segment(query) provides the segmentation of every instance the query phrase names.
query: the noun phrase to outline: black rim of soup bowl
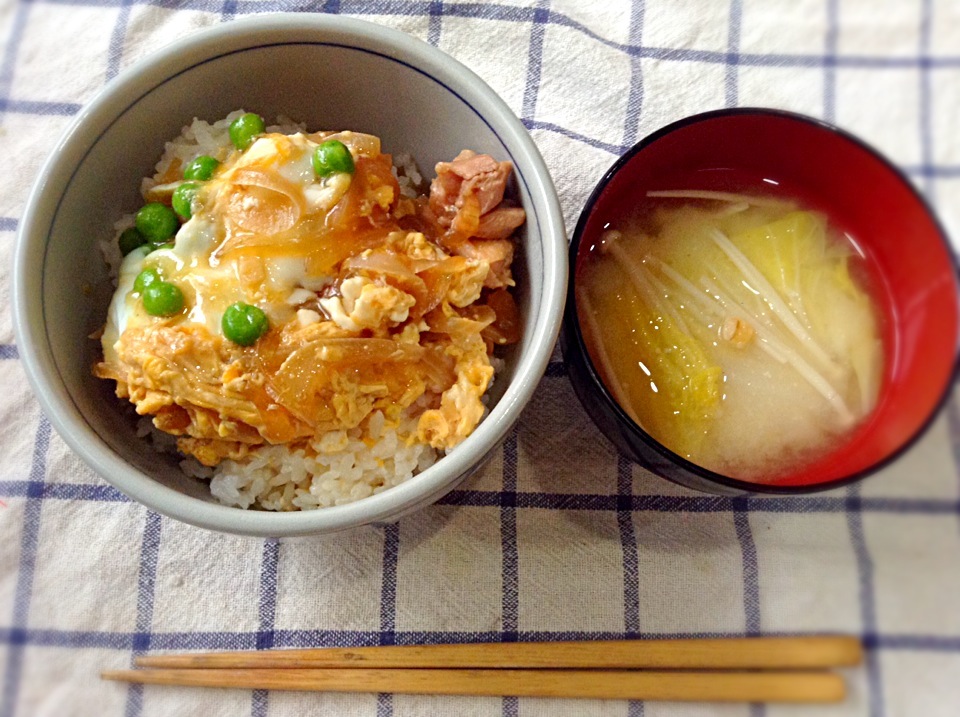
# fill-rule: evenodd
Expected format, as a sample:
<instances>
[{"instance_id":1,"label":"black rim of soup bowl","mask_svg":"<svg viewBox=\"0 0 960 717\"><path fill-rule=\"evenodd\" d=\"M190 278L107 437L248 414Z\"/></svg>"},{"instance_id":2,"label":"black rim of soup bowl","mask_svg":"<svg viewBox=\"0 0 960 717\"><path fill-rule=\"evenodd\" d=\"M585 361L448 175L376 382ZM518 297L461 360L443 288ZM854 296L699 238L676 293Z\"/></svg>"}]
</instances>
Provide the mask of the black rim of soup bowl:
<instances>
[{"instance_id":1,"label":"black rim of soup bowl","mask_svg":"<svg viewBox=\"0 0 960 717\"><path fill-rule=\"evenodd\" d=\"M794 112L765 108L732 108L699 113L671 123L645 137L626 152L607 170L586 201L571 240L569 257L571 270L560 342L565 365L576 395L592 420L621 453L661 477L683 486L704 492L729 495L760 494L799 495L825 491L857 482L891 464L911 448L926 432L941 412L960 373L960 342L954 349L953 365L938 402L914 434L886 457L863 470L833 480L804 485L780 485L773 483L755 483L729 477L702 467L665 447L630 418L608 390L592 361L580 328L576 302L576 273L579 248L586 226L598 199L616 174L641 151L676 130L705 121L739 115L776 117L812 125L834 134L868 152L893 174L923 208L945 248L953 269L955 296L960 297L960 264L943 227L930 205L901 171L876 149L851 133L822 120Z\"/></svg>"}]
</instances>

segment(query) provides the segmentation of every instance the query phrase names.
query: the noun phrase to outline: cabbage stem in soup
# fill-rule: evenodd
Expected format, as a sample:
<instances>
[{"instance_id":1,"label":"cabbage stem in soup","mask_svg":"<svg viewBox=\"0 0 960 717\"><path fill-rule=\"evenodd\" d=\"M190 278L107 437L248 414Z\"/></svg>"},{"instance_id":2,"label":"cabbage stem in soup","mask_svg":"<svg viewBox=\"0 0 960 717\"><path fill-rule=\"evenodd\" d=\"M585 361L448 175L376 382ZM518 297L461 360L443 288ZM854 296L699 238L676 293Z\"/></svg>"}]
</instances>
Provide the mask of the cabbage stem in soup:
<instances>
[{"instance_id":1,"label":"cabbage stem in soup","mask_svg":"<svg viewBox=\"0 0 960 717\"><path fill-rule=\"evenodd\" d=\"M765 481L827 453L873 410L880 389L883 359L877 308L864 284L862 258L825 216L782 199L702 190L650 191L641 211L609 224L597 244L581 259L577 281L578 314L591 357L612 395L634 421L669 449L705 468L740 479Z\"/></svg>"}]
</instances>

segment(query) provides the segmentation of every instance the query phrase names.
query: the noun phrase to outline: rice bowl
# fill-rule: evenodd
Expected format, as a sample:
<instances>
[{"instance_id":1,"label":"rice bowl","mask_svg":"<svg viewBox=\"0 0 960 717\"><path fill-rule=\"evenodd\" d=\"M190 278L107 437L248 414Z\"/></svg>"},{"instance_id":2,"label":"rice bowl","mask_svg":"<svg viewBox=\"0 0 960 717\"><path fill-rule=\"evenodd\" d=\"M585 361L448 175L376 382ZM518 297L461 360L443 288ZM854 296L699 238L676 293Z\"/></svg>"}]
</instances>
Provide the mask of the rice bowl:
<instances>
[{"instance_id":1,"label":"rice bowl","mask_svg":"<svg viewBox=\"0 0 960 717\"><path fill-rule=\"evenodd\" d=\"M501 100L469 70L424 43L397 32L346 18L276 15L243 19L184 38L127 70L79 114L44 166L19 225L12 296L18 348L30 381L53 426L75 453L118 489L157 512L213 530L260 536L285 536L328 533L396 517L434 502L475 470L505 436L528 401L549 360L558 331L566 279L565 233L556 195L543 161L526 130ZM507 352L487 402L488 415L458 447L405 483L365 499L316 511L285 512L245 511L219 504L210 494L209 484L185 475L174 460L158 460L137 435L136 426L103 383L89 373L96 345L86 338L101 325L110 295L96 292L97 285L112 286L95 241L111 234L113 221L137 205L139 181L157 160L158 148L197 113L197 93L205 95L203 113L213 119L240 107L299 118L312 127L354 127L380 135L385 146L404 148L425 168L455 156L464 145L514 163L516 198L529 216L519 236L518 299L522 322L520 343ZM423 132L422 106L436 109L429 132ZM345 71L353 78L347 95L339 82ZM314 102L321 88L328 102Z\"/></svg>"}]
</instances>

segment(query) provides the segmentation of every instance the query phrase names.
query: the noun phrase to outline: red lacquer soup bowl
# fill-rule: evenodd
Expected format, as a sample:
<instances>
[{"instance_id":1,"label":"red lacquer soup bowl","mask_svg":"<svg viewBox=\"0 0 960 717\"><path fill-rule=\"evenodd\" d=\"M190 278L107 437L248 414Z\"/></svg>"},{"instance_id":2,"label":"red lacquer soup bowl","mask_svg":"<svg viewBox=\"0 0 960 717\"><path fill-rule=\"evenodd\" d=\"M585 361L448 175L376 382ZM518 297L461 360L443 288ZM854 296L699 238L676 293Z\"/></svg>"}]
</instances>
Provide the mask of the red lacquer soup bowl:
<instances>
[{"instance_id":1,"label":"red lacquer soup bowl","mask_svg":"<svg viewBox=\"0 0 960 717\"><path fill-rule=\"evenodd\" d=\"M815 119L776 110L734 109L703 113L671 124L639 142L610 168L587 201L576 228L570 250L572 272L561 339L564 356L575 391L592 419L624 455L677 483L708 492L733 494L751 492L788 494L824 490L868 476L898 457L925 431L945 401L957 372L960 316L957 265L948 240L929 207L907 179L883 156L854 136ZM748 482L702 468L665 447L630 417L607 386L581 330L582 308L577 305L577 283L590 248L596 246L612 217L628 212L652 189L670 188L693 174L704 190L727 190L731 178L752 177L788 188L803 204L826 213L832 223L853 240L869 268L884 350L883 375L877 405L858 425L819 457L794 466L786 461L770 477Z\"/></svg>"}]
</instances>

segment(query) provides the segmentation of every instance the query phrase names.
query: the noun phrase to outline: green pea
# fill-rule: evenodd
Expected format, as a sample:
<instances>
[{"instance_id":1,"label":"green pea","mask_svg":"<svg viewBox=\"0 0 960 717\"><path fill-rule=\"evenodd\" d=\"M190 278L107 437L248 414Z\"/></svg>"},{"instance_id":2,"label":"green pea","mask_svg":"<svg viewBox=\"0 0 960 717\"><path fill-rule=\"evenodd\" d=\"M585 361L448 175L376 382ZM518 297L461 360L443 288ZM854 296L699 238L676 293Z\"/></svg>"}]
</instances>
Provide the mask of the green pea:
<instances>
[{"instance_id":1,"label":"green pea","mask_svg":"<svg viewBox=\"0 0 960 717\"><path fill-rule=\"evenodd\" d=\"M355 164L349 149L341 142L337 140L328 140L319 145L314 151L312 158L312 166L317 176L323 178L335 173L342 173L353 174L355 170Z\"/></svg>"},{"instance_id":2,"label":"green pea","mask_svg":"<svg viewBox=\"0 0 960 717\"><path fill-rule=\"evenodd\" d=\"M265 124L263 118L254 113L246 113L233 121L229 128L229 134L231 141L236 148L242 151L246 149L252 144L256 137L265 131Z\"/></svg>"},{"instance_id":3,"label":"green pea","mask_svg":"<svg viewBox=\"0 0 960 717\"><path fill-rule=\"evenodd\" d=\"M160 280L153 282L146 286L142 294L142 300L144 308L148 314L155 316L169 316L177 313L184 307L184 297L182 291L174 284Z\"/></svg>"},{"instance_id":4,"label":"green pea","mask_svg":"<svg viewBox=\"0 0 960 717\"><path fill-rule=\"evenodd\" d=\"M206 155L200 155L187 165L183 173L184 180L192 180L205 181L210 179L219 166L220 162L212 156Z\"/></svg>"},{"instance_id":5,"label":"green pea","mask_svg":"<svg viewBox=\"0 0 960 717\"><path fill-rule=\"evenodd\" d=\"M193 212L193 206L200 186L195 182L185 182L175 189L172 196L172 205L174 210L179 216L185 220L189 220L192 216Z\"/></svg>"},{"instance_id":6,"label":"green pea","mask_svg":"<svg viewBox=\"0 0 960 717\"><path fill-rule=\"evenodd\" d=\"M134 227L130 227L122 232L118 240L119 249L124 257L135 249L147 243L147 239Z\"/></svg>"},{"instance_id":7,"label":"green pea","mask_svg":"<svg viewBox=\"0 0 960 717\"><path fill-rule=\"evenodd\" d=\"M158 271L153 268L148 268L141 271L137 276L134 281L133 287L136 292L142 294L148 286L157 282L161 281L161 277Z\"/></svg>"},{"instance_id":8,"label":"green pea","mask_svg":"<svg viewBox=\"0 0 960 717\"><path fill-rule=\"evenodd\" d=\"M145 238L149 242L155 244L165 242L175 235L180 225L176 212L171 208L158 202L152 202L142 207L137 213L135 219L136 228Z\"/></svg>"},{"instance_id":9,"label":"green pea","mask_svg":"<svg viewBox=\"0 0 960 717\"><path fill-rule=\"evenodd\" d=\"M227 308L222 317L221 326L224 336L232 342L242 346L249 346L255 343L259 338L265 334L269 327L268 318L260 308L242 302L238 302Z\"/></svg>"}]
</instances>

